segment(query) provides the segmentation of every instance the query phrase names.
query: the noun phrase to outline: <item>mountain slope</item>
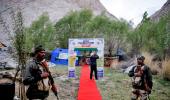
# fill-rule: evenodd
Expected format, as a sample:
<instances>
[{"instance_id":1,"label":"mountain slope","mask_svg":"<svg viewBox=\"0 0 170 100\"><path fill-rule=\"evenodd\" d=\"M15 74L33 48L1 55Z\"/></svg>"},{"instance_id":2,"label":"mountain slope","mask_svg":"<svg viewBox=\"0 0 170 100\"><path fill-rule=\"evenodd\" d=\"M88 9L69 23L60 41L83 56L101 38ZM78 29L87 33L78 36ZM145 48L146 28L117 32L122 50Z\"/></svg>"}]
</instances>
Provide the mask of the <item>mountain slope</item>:
<instances>
[{"instance_id":1,"label":"mountain slope","mask_svg":"<svg viewBox=\"0 0 170 100\"><path fill-rule=\"evenodd\" d=\"M3 22L0 21L1 22L0 27L0 35L3 37L0 37L1 42L2 42L8 45L9 43L9 36L6 34L8 33L12 34L13 32L13 28L12 23L13 21L11 17L11 12L18 8L20 8L22 11L23 16L24 20L24 25L27 26L28 26L41 15L45 12L48 12L49 16L51 21L55 23L69 12L72 11L78 11L85 8L90 9L92 10L94 15L98 15L102 13L103 13L107 16L113 19L117 19L115 17L108 12L106 10L99 0L0 0L0 20L3 20Z\"/></svg>"},{"instance_id":2,"label":"mountain slope","mask_svg":"<svg viewBox=\"0 0 170 100\"><path fill-rule=\"evenodd\" d=\"M108 13L104 7L100 2L99 0L1 0L0 3L0 9L3 10L4 10L10 7L15 8L19 7L20 8L22 9L23 15L25 20L24 21L26 26L30 25L32 21L37 19L43 12L48 12L51 20L56 22L58 20L64 16L69 12L71 11L75 11L80 10L84 8L91 9L95 15L101 14L104 11L107 16L115 18L115 17ZM10 10L9 8L8 12ZM4 16L6 15L4 14L3 14Z\"/></svg>"},{"instance_id":3,"label":"mountain slope","mask_svg":"<svg viewBox=\"0 0 170 100\"><path fill-rule=\"evenodd\" d=\"M168 0L161 8L161 9L156 12L150 17L152 19L150 20L157 21L162 17L167 15L170 14L170 0Z\"/></svg>"}]
</instances>

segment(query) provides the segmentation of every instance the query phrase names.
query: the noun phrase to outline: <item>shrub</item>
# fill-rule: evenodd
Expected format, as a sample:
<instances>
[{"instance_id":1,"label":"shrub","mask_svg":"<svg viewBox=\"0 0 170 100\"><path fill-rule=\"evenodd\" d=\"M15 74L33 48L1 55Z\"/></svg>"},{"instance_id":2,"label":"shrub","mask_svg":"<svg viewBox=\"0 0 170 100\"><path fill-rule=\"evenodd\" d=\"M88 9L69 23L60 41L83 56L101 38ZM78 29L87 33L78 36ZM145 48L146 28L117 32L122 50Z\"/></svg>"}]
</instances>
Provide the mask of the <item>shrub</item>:
<instances>
[{"instance_id":1,"label":"shrub","mask_svg":"<svg viewBox=\"0 0 170 100\"><path fill-rule=\"evenodd\" d=\"M163 66L162 69L162 75L164 79L169 80L170 80L170 59L168 60L163 61L162 66Z\"/></svg>"},{"instance_id":2,"label":"shrub","mask_svg":"<svg viewBox=\"0 0 170 100\"><path fill-rule=\"evenodd\" d=\"M158 64L160 63L157 61L153 61L154 55L152 55L146 52L143 52L142 54L145 58L145 64L148 65L148 66L151 70L152 74L155 75L161 72L161 69Z\"/></svg>"}]
</instances>

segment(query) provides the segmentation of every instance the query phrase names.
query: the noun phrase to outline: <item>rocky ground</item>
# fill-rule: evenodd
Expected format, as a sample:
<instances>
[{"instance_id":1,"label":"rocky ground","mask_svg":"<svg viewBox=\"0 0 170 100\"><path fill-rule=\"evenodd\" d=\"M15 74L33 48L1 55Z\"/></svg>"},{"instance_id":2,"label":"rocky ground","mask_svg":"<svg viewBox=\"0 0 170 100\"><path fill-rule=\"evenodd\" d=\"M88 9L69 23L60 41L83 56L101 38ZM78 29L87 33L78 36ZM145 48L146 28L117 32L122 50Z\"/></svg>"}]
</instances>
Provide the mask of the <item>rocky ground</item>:
<instances>
[{"instance_id":1,"label":"rocky ground","mask_svg":"<svg viewBox=\"0 0 170 100\"><path fill-rule=\"evenodd\" d=\"M0 52L0 62L2 63L6 62L6 66L5 67L9 69L10 67L10 69L18 67L17 66L16 59L13 58L12 55L6 52ZM0 68L3 68L3 66L0 66Z\"/></svg>"}]
</instances>

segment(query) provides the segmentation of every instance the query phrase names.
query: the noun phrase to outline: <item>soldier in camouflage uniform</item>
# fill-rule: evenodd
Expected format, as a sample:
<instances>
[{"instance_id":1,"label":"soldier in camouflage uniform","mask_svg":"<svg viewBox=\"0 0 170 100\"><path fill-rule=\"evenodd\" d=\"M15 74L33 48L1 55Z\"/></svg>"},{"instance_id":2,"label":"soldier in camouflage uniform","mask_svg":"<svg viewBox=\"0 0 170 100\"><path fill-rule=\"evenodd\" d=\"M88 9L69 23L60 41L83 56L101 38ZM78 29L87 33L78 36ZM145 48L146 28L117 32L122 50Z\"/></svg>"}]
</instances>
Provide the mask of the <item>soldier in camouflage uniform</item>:
<instances>
[{"instance_id":1,"label":"soldier in camouflage uniform","mask_svg":"<svg viewBox=\"0 0 170 100\"><path fill-rule=\"evenodd\" d=\"M40 45L35 48L34 55L33 59L28 63L26 67L26 71L23 82L25 84L23 85L28 85L29 86L27 90L26 95L29 100L36 100L34 99L42 100L46 100L49 94L49 90L51 89L57 97L57 89L54 83L54 81L49 70L49 68L47 62L44 58L45 56L45 52L44 48Z\"/></svg>"},{"instance_id":2,"label":"soldier in camouflage uniform","mask_svg":"<svg viewBox=\"0 0 170 100\"><path fill-rule=\"evenodd\" d=\"M133 67L130 71L128 75L131 77L132 77L132 88L133 86L131 100L138 100L139 97L140 99L141 100L147 100L149 97L150 92L151 94L152 84L152 75L150 69L147 65L144 64L145 57L143 56L141 56L137 58L137 65Z\"/></svg>"}]
</instances>

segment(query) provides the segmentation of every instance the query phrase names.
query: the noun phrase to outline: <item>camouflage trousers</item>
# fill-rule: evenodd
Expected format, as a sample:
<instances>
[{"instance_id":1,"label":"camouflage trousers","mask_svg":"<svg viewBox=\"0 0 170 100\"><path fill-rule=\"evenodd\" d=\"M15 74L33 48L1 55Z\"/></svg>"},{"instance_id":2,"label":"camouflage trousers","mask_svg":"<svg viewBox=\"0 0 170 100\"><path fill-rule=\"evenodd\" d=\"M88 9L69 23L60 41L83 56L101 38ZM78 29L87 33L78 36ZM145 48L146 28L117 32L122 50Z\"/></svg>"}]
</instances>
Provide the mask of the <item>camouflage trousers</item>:
<instances>
[{"instance_id":1,"label":"camouflage trousers","mask_svg":"<svg viewBox=\"0 0 170 100\"><path fill-rule=\"evenodd\" d=\"M148 95L147 91L138 89L132 89L132 91L131 100L148 100Z\"/></svg>"}]
</instances>

